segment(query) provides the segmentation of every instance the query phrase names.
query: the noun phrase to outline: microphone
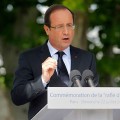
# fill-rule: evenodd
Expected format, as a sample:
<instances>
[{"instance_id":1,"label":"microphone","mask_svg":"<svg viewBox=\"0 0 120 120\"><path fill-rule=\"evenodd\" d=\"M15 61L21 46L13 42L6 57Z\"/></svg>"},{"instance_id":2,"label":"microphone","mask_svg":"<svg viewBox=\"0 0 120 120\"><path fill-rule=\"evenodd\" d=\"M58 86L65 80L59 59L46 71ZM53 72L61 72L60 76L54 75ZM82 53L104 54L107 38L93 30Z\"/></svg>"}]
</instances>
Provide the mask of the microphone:
<instances>
[{"instance_id":1,"label":"microphone","mask_svg":"<svg viewBox=\"0 0 120 120\"><path fill-rule=\"evenodd\" d=\"M70 80L74 83L76 83L78 87L82 87L81 82L80 84L81 77L81 73L77 70L72 70L70 74Z\"/></svg>"},{"instance_id":2,"label":"microphone","mask_svg":"<svg viewBox=\"0 0 120 120\"><path fill-rule=\"evenodd\" d=\"M84 70L82 76L82 80L83 80L88 84L89 84L90 87L95 87L94 82L93 84L93 80L94 76L92 71L90 70Z\"/></svg>"}]
</instances>

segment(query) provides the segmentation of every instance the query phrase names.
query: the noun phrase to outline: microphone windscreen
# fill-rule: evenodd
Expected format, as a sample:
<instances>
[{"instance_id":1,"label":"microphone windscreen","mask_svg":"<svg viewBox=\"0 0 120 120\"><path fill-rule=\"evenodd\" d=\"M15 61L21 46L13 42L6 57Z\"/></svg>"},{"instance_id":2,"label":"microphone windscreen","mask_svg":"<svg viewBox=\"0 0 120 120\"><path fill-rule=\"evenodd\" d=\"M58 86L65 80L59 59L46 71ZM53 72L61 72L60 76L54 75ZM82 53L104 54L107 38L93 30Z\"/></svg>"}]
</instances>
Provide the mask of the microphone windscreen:
<instances>
[{"instance_id":1,"label":"microphone windscreen","mask_svg":"<svg viewBox=\"0 0 120 120\"><path fill-rule=\"evenodd\" d=\"M70 80L73 82L75 82L76 78L75 80L74 78L78 77L80 81L81 79L81 73L77 70L72 70L70 74Z\"/></svg>"},{"instance_id":2,"label":"microphone windscreen","mask_svg":"<svg viewBox=\"0 0 120 120\"><path fill-rule=\"evenodd\" d=\"M86 80L90 78L92 78L92 80L94 76L92 71L90 70L84 70L82 76L82 80Z\"/></svg>"}]
</instances>

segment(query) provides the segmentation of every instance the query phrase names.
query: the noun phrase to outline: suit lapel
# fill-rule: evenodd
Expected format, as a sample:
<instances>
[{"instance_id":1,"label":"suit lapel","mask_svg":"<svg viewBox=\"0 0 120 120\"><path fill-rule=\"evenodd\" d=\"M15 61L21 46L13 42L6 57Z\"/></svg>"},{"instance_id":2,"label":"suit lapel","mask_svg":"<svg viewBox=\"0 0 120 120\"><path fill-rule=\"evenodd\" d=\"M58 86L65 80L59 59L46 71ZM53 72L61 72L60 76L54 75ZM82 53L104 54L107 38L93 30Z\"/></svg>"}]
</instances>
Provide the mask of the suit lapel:
<instances>
[{"instance_id":1,"label":"suit lapel","mask_svg":"<svg viewBox=\"0 0 120 120\"><path fill-rule=\"evenodd\" d=\"M47 44L47 42L42 46L41 50L41 54L42 58L43 61L47 59L49 57L51 57Z\"/></svg>"},{"instance_id":2,"label":"suit lapel","mask_svg":"<svg viewBox=\"0 0 120 120\"><path fill-rule=\"evenodd\" d=\"M79 64L78 64L80 61L79 55L77 50L75 50L77 49L71 46L70 48L71 56L71 70L77 70L79 68Z\"/></svg>"}]
</instances>

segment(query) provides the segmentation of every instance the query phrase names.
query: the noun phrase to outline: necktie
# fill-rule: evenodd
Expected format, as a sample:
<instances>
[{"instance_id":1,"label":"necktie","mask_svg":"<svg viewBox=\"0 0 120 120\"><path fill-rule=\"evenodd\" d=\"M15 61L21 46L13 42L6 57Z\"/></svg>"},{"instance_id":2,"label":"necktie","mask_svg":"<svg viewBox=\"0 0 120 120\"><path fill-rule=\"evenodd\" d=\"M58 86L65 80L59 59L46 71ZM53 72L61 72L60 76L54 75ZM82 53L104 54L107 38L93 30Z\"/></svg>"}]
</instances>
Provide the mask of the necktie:
<instances>
[{"instance_id":1,"label":"necktie","mask_svg":"<svg viewBox=\"0 0 120 120\"><path fill-rule=\"evenodd\" d=\"M57 52L58 56L58 68L57 66L58 74L59 78L60 76L61 81L63 81L67 86L69 82L69 76L65 65L63 61L62 57L65 53L63 51L59 51Z\"/></svg>"}]
</instances>

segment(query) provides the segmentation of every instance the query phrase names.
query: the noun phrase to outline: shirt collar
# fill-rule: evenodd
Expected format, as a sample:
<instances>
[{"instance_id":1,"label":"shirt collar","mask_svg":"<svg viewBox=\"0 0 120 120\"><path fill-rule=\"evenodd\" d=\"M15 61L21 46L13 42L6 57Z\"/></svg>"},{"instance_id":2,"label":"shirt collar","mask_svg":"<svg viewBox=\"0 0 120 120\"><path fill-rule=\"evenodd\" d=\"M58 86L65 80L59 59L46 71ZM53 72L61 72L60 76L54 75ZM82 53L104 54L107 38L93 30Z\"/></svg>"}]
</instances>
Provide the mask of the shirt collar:
<instances>
[{"instance_id":1,"label":"shirt collar","mask_svg":"<svg viewBox=\"0 0 120 120\"><path fill-rule=\"evenodd\" d=\"M53 47L49 41L48 39L48 43L47 43L49 51L50 51L51 56L53 56L58 50ZM64 50L62 51L68 56L66 57L70 58L70 46Z\"/></svg>"}]
</instances>

